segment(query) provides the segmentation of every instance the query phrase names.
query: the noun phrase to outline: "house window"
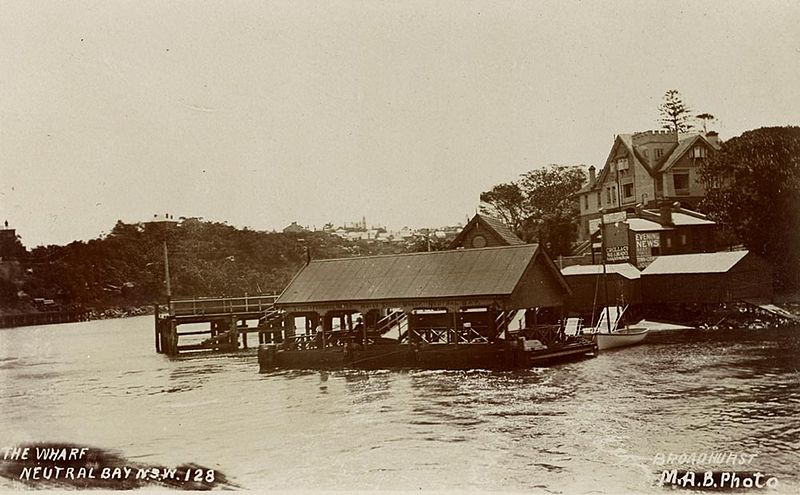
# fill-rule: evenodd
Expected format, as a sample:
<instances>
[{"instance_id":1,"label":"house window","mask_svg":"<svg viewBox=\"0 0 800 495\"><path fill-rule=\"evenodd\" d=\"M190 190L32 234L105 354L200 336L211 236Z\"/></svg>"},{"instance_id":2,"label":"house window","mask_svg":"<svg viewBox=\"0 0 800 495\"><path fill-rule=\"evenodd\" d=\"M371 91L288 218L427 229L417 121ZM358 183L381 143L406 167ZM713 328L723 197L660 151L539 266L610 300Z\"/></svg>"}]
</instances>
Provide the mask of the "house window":
<instances>
[{"instance_id":1,"label":"house window","mask_svg":"<svg viewBox=\"0 0 800 495\"><path fill-rule=\"evenodd\" d=\"M589 206L589 204L588 195L584 195L586 196L583 196L584 202L584 210L588 210Z\"/></svg>"},{"instance_id":2,"label":"house window","mask_svg":"<svg viewBox=\"0 0 800 495\"><path fill-rule=\"evenodd\" d=\"M623 171L628 169L628 158L626 157L622 157L624 158L619 158L617 161L617 170L619 171Z\"/></svg>"},{"instance_id":3,"label":"house window","mask_svg":"<svg viewBox=\"0 0 800 495\"><path fill-rule=\"evenodd\" d=\"M666 246L667 248L671 248L672 246L672 241L671 237L667 237L666 240Z\"/></svg>"},{"instance_id":4,"label":"house window","mask_svg":"<svg viewBox=\"0 0 800 495\"><path fill-rule=\"evenodd\" d=\"M601 192L598 191L596 194L596 201L598 209L600 206L601 208Z\"/></svg>"},{"instance_id":5,"label":"house window","mask_svg":"<svg viewBox=\"0 0 800 495\"><path fill-rule=\"evenodd\" d=\"M642 151L645 158L649 159L649 150L645 149L643 150Z\"/></svg>"},{"instance_id":6,"label":"house window","mask_svg":"<svg viewBox=\"0 0 800 495\"><path fill-rule=\"evenodd\" d=\"M682 245L686 245L687 243L687 235L684 233L680 235L681 246Z\"/></svg>"},{"instance_id":7,"label":"house window","mask_svg":"<svg viewBox=\"0 0 800 495\"><path fill-rule=\"evenodd\" d=\"M611 203L611 189L612 188L608 187L606 189L606 203L609 204Z\"/></svg>"},{"instance_id":8,"label":"house window","mask_svg":"<svg viewBox=\"0 0 800 495\"><path fill-rule=\"evenodd\" d=\"M686 172L677 172L673 173L673 184L676 195L689 195L689 175L688 171Z\"/></svg>"},{"instance_id":9,"label":"house window","mask_svg":"<svg viewBox=\"0 0 800 495\"><path fill-rule=\"evenodd\" d=\"M663 155L663 149L659 148L656 148L655 151L655 158L661 158Z\"/></svg>"},{"instance_id":10,"label":"house window","mask_svg":"<svg viewBox=\"0 0 800 495\"><path fill-rule=\"evenodd\" d=\"M706 149L702 146L695 146L692 152L692 156L695 158L706 158Z\"/></svg>"},{"instance_id":11,"label":"house window","mask_svg":"<svg viewBox=\"0 0 800 495\"><path fill-rule=\"evenodd\" d=\"M631 198L634 196L633 183L626 183L628 184L623 184L623 194L624 198Z\"/></svg>"},{"instance_id":12,"label":"house window","mask_svg":"<svg viewBox=\"0 0 800 495\"><path fill-rule=\"evenodd\" d=\"M617 191L616 186L612 186L612 194L613 202L616 203L617 199Z\"/></svg>"}]
</instances>

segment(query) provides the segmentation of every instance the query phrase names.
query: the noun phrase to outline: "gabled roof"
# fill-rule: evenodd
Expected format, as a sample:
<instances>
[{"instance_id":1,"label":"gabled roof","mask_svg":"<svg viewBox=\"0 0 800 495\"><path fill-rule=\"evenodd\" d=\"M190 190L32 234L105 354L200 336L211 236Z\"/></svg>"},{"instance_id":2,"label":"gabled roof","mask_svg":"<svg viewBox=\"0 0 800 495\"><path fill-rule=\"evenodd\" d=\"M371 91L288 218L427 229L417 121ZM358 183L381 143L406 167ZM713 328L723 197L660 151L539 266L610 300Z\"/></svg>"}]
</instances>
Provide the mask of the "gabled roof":
<instances>
[{"instance_id":1,"label":"gabled roof","mask_svg":"<svg viewBox=\"0 0 800 495\"><path fill-rule=\"evenodd\" d=\"M628 263L621 263L617 264L606 264L606 273L613 274L618 274L626 278L631 280L640 278L640 271L634 266ZM602 265L573 265L562 269L561 272L564 276L589 275L602 275L603 271Z\"/></svg>"},{"instance_id":2,"label":"gabled roof","mask_svg":"<svg viewBox=\"0 0 800 495\"><path fill-rule=\"evenodd\" d=\"M662 165L656 169L660 172L664 172L668 170L694 146L697 141L700 141L706 144L713 149L719 149L719 146L710 142L701 134L689 134L685 135L679 136L679 141L677 146L668 156Z\"/></svg>"},{"instance_id":3,"label":"gabled roof","mask_svg":"<svg viewBox=\"0 0 800 495\"><path fill-rule=\"evenodd\" d=\"M659 256L642 272L642 276L651 275L681 274L694 273L724 273L728 271L743 259L750 251L743 251L688 254Z\"/></svg>"},{"instance_id":4,"label":"gabled roof","mask_svg":"<svg viewBox=\"0 0 800 495\"><path fill-rule=\"evenodd\" d=\"M506 245L515 245L526 244L522 240L507 227L501 220L491 216L483 214L476 214L453 240L450 244L450 249L453 249L461 244L464 238L467 234L476 224L480 224L487 229L494 232L497 236L500 242Z\"/></svg>"},{"instance_id":5,"label":"gabled roof","mask_svg":"<svg viewBox=\"0 0 800 495\"><path fill-rule=\"evenodd\" d=\"M594 186L583 189L578 192L585 192L597 189L600 184L605 180L610 171L610 165L612 157L616 154L616 151L619 146L624 146L631 161L631 166L639 165L645 169L651 176L653 172L648 163L636 149L633 145L633 134L618 134L607 157L604 165L596 179Z\"/></svg>"},{"instance_id":6,"label":"gabled roof","mask_svg":"<svg viewBox=\"0 0 800 495\"><path fill-rule=\"evenodd\" d=\"M294 278L274 304L279 307L332 303L359 302L366 305L386 301L411 304L423 300L447 299L451 300L504 298L512 295L517 287L532 272L528 268L534 264L545 265L536 273L548 273L561 284L564 294L569 293L569 288L555 266L536 244L523 244L514 246L456 250L311 261Z\"/></svg>"},{"instance_id":7,"label":"gabled roof","mask_svg":"<svg viewBox=\"0 0 800 495\"><path fill-rule=\"evenodd\" d=\"M605 162L598 175L594 184L587 184L577 192L584 193L599 189L599 185L605 181L607 176L610 172L610 163L619 146L624 146L631 161L631 166L639 165L643 168L652 176L667 171L683 156L687 153L698 140L704 142L711 148L716 150L721 149L719 145L706 139L702 134L693 133L680 135L677 144L672 144L670 149L651 167L648 162L633 144L633 134L621 134L617 135Z\"/></svg>"}]
</instances>

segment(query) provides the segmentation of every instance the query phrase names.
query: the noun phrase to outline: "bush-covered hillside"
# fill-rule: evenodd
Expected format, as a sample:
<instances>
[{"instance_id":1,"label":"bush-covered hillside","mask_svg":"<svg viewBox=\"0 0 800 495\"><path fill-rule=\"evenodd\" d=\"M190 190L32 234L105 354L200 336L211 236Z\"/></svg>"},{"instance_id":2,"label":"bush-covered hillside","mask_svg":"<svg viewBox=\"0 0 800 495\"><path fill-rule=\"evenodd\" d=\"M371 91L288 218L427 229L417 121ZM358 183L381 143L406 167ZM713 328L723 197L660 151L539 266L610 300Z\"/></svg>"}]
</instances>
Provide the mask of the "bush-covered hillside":
<instances>
[{"instance_id":1,"label":"bush-covered hillside","mask_svg":"<svg viewBox=\"0 0 800 495\"><path fill-rule=\"evenodd\" d=\"M224 224L189 219L165 228L164 224L118 222L106 237L85 242L77 241L64 246L37 247L14 262L6 262L6 270L1 275L4 300L0 311L27 310L36 308L36 300L51 299L60 307L77 306L99 308L143 305L164 300L165 291L164 282L163 239L167 237L173 297L236 295L280 292L306 260L306 250L316 259L399 252L403 247L363 241L354 242L323 232L296 234L270 233L237 228Z\"/></svg>"}]
</instances>

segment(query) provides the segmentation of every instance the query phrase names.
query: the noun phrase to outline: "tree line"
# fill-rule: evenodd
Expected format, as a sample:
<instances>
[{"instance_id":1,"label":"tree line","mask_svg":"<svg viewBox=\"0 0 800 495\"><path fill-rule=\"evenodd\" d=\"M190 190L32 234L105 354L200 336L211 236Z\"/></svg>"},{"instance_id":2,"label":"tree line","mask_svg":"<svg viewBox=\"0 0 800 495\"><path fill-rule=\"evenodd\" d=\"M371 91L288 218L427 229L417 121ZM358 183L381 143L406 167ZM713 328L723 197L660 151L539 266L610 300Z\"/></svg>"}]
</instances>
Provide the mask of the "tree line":
<instances>
[{"instance_id":1,"label":"tree line","mask_svg":"<svg viewBox=\"0 0 800 495\"><path fill-rule=\"evenodd\" d=\"M202 296L238 296L249 294L280 292L310 256L316 259L369 255L405 250L405 246L362 241L350 241L326 232L308 232L300 234L273 233L238 228L222 223L190 219L172 225L168 230L163 223L125 223L119 220L107 236L87 241L76 241L63 246L42 246L20 253L15 263L19 268L13 276L0 278L0 291L6 304L0 306L35 309L30 303L33 298L53 299L62 307L106 308L116 306L139 306L165 301L163 241L167 240L172 293L175 298Z\"/></svg>"}]
</instances>

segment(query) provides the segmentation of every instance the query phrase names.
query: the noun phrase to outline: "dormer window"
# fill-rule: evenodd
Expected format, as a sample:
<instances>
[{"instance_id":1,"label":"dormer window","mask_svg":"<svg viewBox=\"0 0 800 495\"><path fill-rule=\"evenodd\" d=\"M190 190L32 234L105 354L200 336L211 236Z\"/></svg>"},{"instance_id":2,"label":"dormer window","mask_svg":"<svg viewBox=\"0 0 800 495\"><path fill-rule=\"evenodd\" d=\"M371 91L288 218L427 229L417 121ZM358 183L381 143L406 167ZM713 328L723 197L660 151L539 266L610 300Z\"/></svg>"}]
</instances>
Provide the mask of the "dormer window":
<instances>
[{"instance_id":1,"label":"dormer window","mask_svg":"<svg viewBox=\"0 0 800 495\"><path fill-rule=\"evenodd\" d=\"M663 149L661 148L656 148L655 151L655 158L657 159L662 157L663 155Z\"/></svg>"},{"instance_id":2,"label":"dormer window","mask_svg":"<svg viewBox=\"0 0 800 495\"><path fill-rule=\"evenodd\" d=\"M695 158L706 158L706 151L705 147L701 146L695 146L692 151L692 157Z\"/></svg>"}]
</instances>

